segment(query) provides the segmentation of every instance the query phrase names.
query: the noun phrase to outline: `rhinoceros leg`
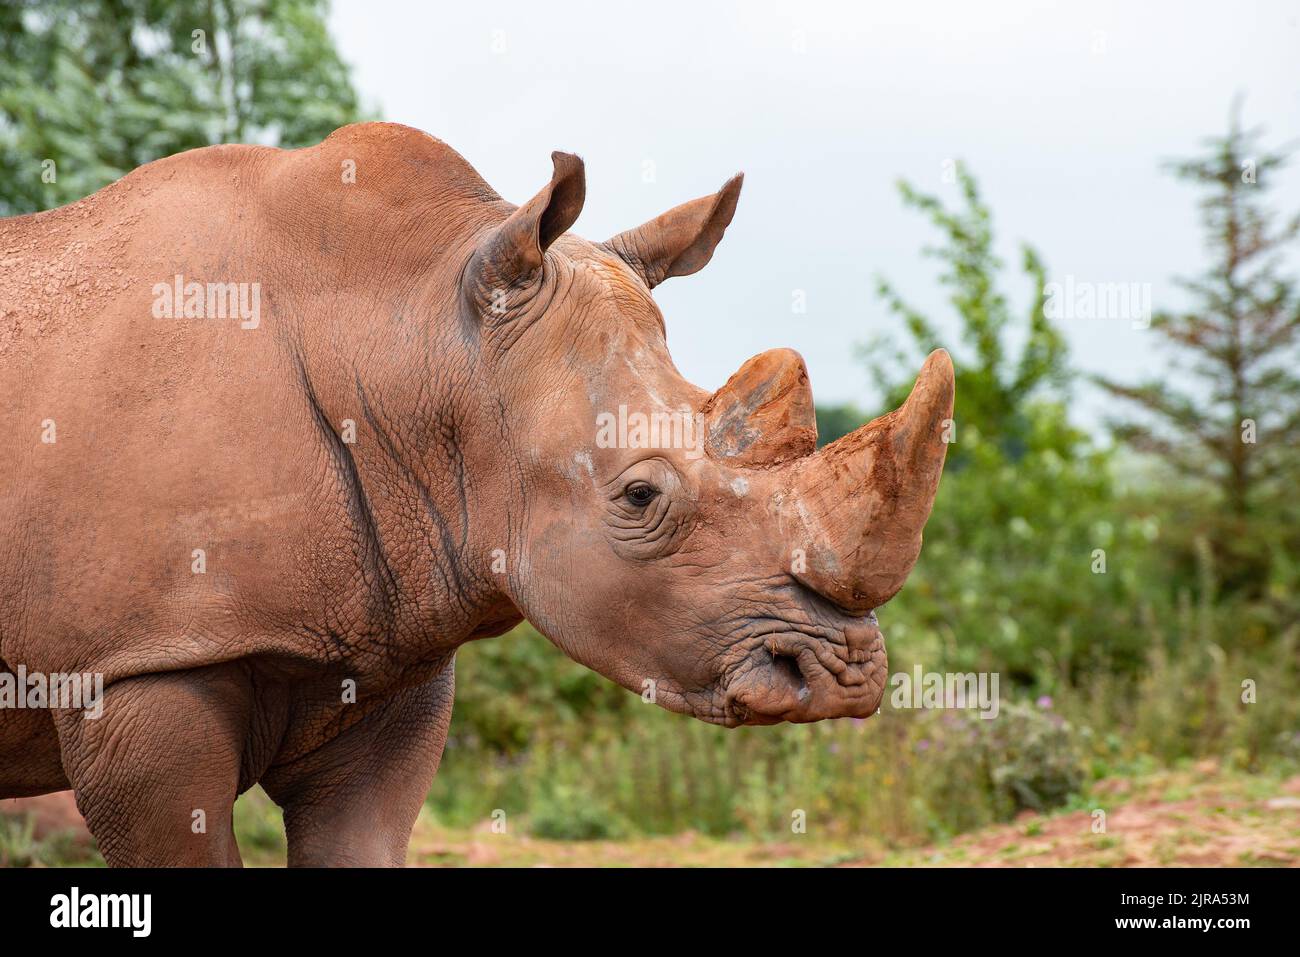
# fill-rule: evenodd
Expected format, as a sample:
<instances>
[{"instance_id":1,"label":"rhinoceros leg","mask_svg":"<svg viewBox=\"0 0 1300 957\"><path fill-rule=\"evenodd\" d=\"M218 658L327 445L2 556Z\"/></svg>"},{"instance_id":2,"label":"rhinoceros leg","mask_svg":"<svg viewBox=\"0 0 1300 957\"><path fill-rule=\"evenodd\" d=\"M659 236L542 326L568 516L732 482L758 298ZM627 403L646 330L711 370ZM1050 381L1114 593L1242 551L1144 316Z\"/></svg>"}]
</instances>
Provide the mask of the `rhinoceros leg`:
<instances>
[{"instance_id":1,"label":"rhinoceros leg","mask_svg":"<svg viewBox=\"0 0 1300 957\"><path fill-rule=\"evenodd\" d=\"M48 709L34 708L0 708L0 798L24 797L68 789L69 785L64 774L55 726ZM14 674L14 670L0 658L0 674Z\"/></svg>"},{"instance_id":2,"label":"rhinoceros leg","mask_svg":"<svg viewBox=\"0 0 1300 957\"><path fill-rule=\"evenodd\" d=\"M411 831L441 759L452 708L454 692L454 666L450 661L438 675L421 685L394 694L331 740L290 764L273 766L260 779L268 794L284 808L289 866L403 866Z\"/></svg>"},{"instance_id":3,"label":"rhinoceros leg","mask_svg":"<svg viewBox=\"0 0 1300 957\"><path fill-rule=\"evenodd\" d=\"M105 689L102 716L88 720L81 712L60 711L56 719L65 772L76 793L77 804L108 863L113 866L241 866L232 828L232 810L240 782L241 757L247 738L251 705L248 684L233 665L142 676L115 682Z\"/></svg>"}]
</instances>

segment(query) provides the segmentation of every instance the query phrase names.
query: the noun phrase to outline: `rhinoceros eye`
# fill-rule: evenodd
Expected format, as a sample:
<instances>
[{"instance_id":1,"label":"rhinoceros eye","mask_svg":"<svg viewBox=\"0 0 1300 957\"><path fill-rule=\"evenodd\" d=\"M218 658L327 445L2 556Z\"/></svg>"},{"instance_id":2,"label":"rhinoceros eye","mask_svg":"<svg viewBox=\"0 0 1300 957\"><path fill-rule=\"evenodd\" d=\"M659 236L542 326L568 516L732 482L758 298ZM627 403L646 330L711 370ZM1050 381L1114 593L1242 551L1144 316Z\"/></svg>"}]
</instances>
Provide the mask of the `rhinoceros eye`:
<instances>
[{"instance_id":1,"label":"rhinoceros eye","mask_svg":"<svg viewBox=\"0 0 1300 957\"><path fill-rule=\"evenodd\" d=\"M638 508L646 507L659 493L658 489L644 482L634 482L625 489L624 496L630 504Z\"/></svg>"}]
</instances>

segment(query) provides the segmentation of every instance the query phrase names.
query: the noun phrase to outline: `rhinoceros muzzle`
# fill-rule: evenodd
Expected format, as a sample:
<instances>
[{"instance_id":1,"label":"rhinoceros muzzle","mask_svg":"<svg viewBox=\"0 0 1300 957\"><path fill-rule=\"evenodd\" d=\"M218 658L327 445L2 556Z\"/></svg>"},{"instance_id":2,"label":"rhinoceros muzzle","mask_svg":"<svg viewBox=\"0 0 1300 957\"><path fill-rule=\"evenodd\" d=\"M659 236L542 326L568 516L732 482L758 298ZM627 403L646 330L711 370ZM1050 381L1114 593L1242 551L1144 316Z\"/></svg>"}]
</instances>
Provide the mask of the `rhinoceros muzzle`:
<instances>
[{"instance_id":1,"label":"rhinoceros muzzle","mask_svg":"<svg viewBox=\"0 0 1300 957\"><path fill-rule=\"evenodd\" d=\"M815 635L793 632L772 635L731 678L725 689L725 713L729 724L768 724L782 721L807 722L840 717L864 718L878 710L887 680L887 660L884 639L873 614L850 621L839 634Z\"/></svg>"},{"instance_id":2,"label":"rhinoceros muzzle","mask_svg":"<svg viewBox=\"0 0 1300 957\"><path fill-rule=\"evenodd\" d=\"M939 349L927 358L909 397L902 406L817 451L812 397L802 359L790 350L774 350L752 358L705 405L708 453L716 460L739 469L759 469L777 478L773 509L789 576L804 591L801 603L819 623L817 627L796 625L766 636L759 645L746 645L745 657L730 672L722 686L726 724L754 724L813 721L833 717L865 717L878 709L886 682L886 648L874 611L898 593L920 554L922 532L936 496L951 431L954 393L954 371L947 353Z\"/></svg>"}]
</instances>

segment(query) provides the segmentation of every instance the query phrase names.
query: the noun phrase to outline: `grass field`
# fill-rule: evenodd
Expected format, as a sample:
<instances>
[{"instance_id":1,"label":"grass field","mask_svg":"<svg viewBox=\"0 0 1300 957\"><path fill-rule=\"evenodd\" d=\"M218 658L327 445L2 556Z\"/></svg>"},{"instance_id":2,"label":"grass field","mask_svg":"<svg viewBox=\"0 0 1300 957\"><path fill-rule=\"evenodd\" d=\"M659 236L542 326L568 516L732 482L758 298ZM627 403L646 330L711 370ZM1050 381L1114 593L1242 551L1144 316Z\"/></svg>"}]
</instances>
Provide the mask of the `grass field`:
<instances>
[{"instance_id":1,"label":"grass field","mask_svg":"<svg viewBox=\"0 0 1300 957\"><path fill-rule=\"evenodd\" d=\"M820 839L814 829L776 841L712 838L689 832L663 837L634 837L617 841L550 841L527 835L527 821L507 822L505 833L495 833L489 820L474 828L445 828L426 807L414 831L408 863L412 866L654 866L984 866L1007 867L1080 866L1300 866L1300 775L1268 773L1250 775L1222 769L1215 761L1204 761L1136 778L1105 778L1096 782L1067 809L1047 816L1025 812L1012 823L976 830L939 843L900 847L868 838ZM65 793L24 802L0 801L0 862L8 866L97 866L103 863ZM245 863L251 866L282 866L285 854L278 808L258 789L239 799L236 826ZM1104 831L1096 831L1097 811L1105 811Z\"/></svg>"}]
</instances>

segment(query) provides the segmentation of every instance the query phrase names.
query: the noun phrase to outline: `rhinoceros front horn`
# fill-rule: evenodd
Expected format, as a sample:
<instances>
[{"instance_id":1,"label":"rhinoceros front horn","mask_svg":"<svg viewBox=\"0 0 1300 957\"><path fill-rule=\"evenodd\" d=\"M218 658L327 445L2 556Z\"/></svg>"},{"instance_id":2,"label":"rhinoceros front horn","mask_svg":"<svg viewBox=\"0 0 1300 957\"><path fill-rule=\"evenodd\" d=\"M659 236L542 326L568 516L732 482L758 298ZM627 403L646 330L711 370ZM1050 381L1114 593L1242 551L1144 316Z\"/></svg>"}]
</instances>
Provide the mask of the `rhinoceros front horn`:
<instances>
[{"instance_id":1,"label":"rhinoceros front horn","mask_svg":"<svg viewBox=\"0 0 1300 957\"><path fill-rule=\"evenodd\" d=\"M898 592L918 558L924 528L936 495L947 448L945 429L953 414L954 372L948 353L938 349L928 357L904 406L867 424L795 464L788 500L783 503L788 532L803 552L792 564L792 572L800 582L849 611L864 613L883 604Z\"/></svg>"}]
</instances>

